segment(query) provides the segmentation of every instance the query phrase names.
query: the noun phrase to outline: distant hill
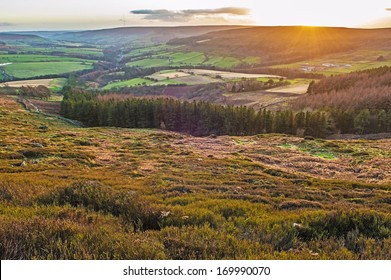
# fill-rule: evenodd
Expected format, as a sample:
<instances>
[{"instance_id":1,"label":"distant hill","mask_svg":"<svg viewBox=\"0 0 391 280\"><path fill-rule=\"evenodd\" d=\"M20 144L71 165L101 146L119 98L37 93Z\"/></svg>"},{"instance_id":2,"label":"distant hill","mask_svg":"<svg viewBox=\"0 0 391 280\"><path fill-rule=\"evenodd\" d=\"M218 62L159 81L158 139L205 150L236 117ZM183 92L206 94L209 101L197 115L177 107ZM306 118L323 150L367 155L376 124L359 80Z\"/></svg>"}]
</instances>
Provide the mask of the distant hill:
<instances>
[{"instance_id":1,"label":"distant hill","mask_svg":"<svg viewBox=\"0 0 391 280\"><path fill-rule=\"evenodd\" d=\"M45 40L41 37L36 35L26 34L22 34L4 33L0 33L0 41L4 41L21 40Z\"/></svg>"},{"instance_id":2,"label":"distant hill","mask_svg":"<svg viewBox=\"0 0 391 280\"><path fill-rule=\"evenodd\" d=\"M168 43L172 45L185 45L186 49L222 55L229 55L236 56L241 54L244 56L258 56L262 58L262 64L266 65L292 62L319 57L323 55L360 49L391 49L391 29L358 29L323 27L311 27L293 26L291 27L251 27L239 29L223 30L208 33L193 37L174 39Z\"/></svg>"},{"instance_id":3,"label":"distant hill","mask_svg":"<svg viewBox=\"0 0 391 280\"><path fill-rule=\"evenodd\" d=\"M56 35L54 38L62 40L91 43L98 43L111 44L121 42L128 42L133 41L146 42L161 43L166 42L175 38L179 38L195 36L211 32L232 29L245 28L240 26L185 26L183 27L127 27L110 29L94 30L86 31L68 32Z\"/></svg>"}]
</instances>

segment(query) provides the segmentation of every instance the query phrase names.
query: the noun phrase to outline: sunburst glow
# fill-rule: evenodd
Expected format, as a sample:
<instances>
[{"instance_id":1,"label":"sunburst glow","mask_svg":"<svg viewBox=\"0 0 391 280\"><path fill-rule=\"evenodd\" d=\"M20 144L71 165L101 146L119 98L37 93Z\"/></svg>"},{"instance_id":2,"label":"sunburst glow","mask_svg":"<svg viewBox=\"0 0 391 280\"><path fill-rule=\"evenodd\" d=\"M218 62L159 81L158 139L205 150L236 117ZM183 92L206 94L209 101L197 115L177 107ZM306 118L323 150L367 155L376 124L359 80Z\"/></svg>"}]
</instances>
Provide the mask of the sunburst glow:
<instances>
[{"instance_id":1,"label":"sunburst glow","mask_svg":"<svg viewBox=\"0 0 391 280\"><path fill-rule=\"evenodd\" d=\"M122 0L97 0L92 2L85 0L60 0L56 1L42 0L33 1L17 0L3 0L0 12L0 31L14 30L55 29L84 29L126 26L179 25L204 25L227 24L261 25L265 26L276 25L342 26L347 27L391 27L391 3L387 0L358 1L322 0L275 0L271 1L255 0L218 0L214 1L200 0L191 2L180 0L161 1L151 0L138 1Z\"/></svg>"}]
</instances>

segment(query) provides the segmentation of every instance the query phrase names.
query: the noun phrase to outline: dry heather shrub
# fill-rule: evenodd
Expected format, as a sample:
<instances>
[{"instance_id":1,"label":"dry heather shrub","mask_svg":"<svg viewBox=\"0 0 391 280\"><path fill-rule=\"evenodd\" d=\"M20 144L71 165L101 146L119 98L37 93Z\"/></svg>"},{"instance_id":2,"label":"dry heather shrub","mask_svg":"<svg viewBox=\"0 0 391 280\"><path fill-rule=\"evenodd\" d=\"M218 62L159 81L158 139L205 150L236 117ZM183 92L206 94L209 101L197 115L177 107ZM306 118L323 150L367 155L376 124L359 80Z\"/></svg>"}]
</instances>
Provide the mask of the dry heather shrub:
<instances>
[{"instance_id":1,"label":"dry heather shrub","mask_svg":"<svg viewBox=\"0 0 391 280\"><path fill-rule=\"evenodd\" d=\"M160 212L146 201L139 197L136 193L128 192L117 192L110 187L106 186L94 181L86 181L82 182L76 183L69 187L67 187L40 199L39 202L46 204L64 205L68 204L75 207L85 207L94 211L100 211L104 213L109 213L117 217L121 217L127 224L133 225L135 231L140 230L156 230L160 229L161 219Z\"/></svg>"},{"instance_id":2,"label":"dry heather shrub","mask_svg":"<svg viewBox=\"0 0 391 280\"><path fill-rule=\"evenodd\" d=\"M28 149L20 150L19 153L21 153L24 157L29 158L37 158L47 156L49 152L43 148L32 148Z\"/></svg>"},{"instance_id":3,"label":"dry heather shrub","mask_svg":"<svg viewBox=\"0 0 391 280\"><path fill-rule=\"evenodd\" d=\"M165 258L162 245L155 237L145 234L141 236L137 234L128 234L114 230L102 230L97 231L93 226L85 226L66 220L58 220L38 219L30 220L0 220L0 258L3 259L161 259Z\"/></svg>"},{"instance_id":4,"label":"dry heather shrub","mask_svg":"<svg viewBox=\"0 0 391 280\"><path fill-rule=\"evenodd\" d=\"M374 258L377 254L372 252L377 247L383 249L377 256L387 255L387 251L390 248L389 243L391 236L391 216L388 214L383 214L368 210L361 210L359 211L334 211L329 213L317 214L311 217L301 226L297 228L299 239L305 242L311 242L315 240L323 240L326 242L331 239L339 239L343 241L343 246L352 252L359 255L360 258ZM375 241L376 246L372 245Z\"/></svg>"},{"instance_id":5,"label":"dry heather shrub","mask_svg":"<svg viewBox=\"0 0 391 280\"><path fill-rule=\"evenodd\" d=\"M181 260L198 259L238 259L259 258L259 255L262 250L259 244L236 238L234 236L222 231L217 231L212 229L206 225L199 227L195 227L191 226L183 228L172 227L164 228L162 231L162 241L164 245L166 254L171 259Z\"/></svg>"}]
</instances>

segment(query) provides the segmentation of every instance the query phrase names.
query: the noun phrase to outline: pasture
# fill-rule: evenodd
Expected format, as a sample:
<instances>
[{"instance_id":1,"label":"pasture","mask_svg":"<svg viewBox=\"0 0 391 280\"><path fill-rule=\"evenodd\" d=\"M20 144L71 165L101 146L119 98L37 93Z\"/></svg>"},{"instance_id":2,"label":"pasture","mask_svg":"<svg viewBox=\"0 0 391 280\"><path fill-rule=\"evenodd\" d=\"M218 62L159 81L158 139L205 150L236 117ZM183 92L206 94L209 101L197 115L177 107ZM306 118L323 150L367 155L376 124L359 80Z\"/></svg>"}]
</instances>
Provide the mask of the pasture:
<instances>
[{"instance_id":1,"label":"pasture","mask_svg":"<svg viewBox=\"0 0 391 280\"><path fill-rule=\"evenodd\" d=\"M42 85L56 91L62 88L66 82L66 79L62 78L59 78L55 79L42 79L30 80L16 81L12 82L0 83L0 87L8 86L11 87L15 87L30 86L34 87Z\"/></svg>"},{"instance_id":2,"label":"pasture","mask_svg":"<svg viewBox=\"0 0 391 280\"><path fill-rule=\"evenodd\" d=\"M317 59L298 62L287 64L274 65L272 68L287 68L300 70L304 72L325 74L327 76L353 72L356 71L360 71L385 66L391 66L391 51L381 50L361 50L340 54L334 54Z\"/></svg>"},{"instance_id":3,"label":"pasture","mask_svg":"<svg viewBox=\"0 0 391 280\"><path fill-rule=\"evenodd\" d=\"M36 62L20 63L12 64L5 66L5 70L7 74L16 78L29 78L43 76L48 75L52 75L63 74L92 68L92 63L88 62L72 61L63 61L61 62Z\"/></svg>"},{"instance_id":4,"label":"pasture","mask_svg":"<svg viewBox=\"0 0 391 280\"><path fill-rule=\"evenodd\" d=\"M75 62L86 61L78 58L66 57L57 56L45 55L39 55L33 54L35 55L27 54L0 54L0 64L3 63L13 63L13 64L17 63L38 62L60 62L64 61L69 62Z\"/></svg>"},{"instance_id":5,"label":"pasture","mask_svg":"<svg viewBox=\"0 0 391 280\"><path fill-rule=\"evenodd\" d=\"M259 74L254 74L238 73L234 72L218 71L202 69L184 69L183 71L187 73L193 73L197 75L203 75L211 77L221 76L224 79L229 79L248 78L280 78L280 76L273 75Z\"/></svg>"},{"instance_id":6,"label":"pasture","mask_svg":"<svg viewBox=\"0 0 391 280\"><path fill-rule=\"evenodd\" d=\"M150 86L167 85L172 85L187 84L184 82L180 81L180 79L162 79L159 81L155 82L150 80L151 79L139 78L135 78L133 79L116 82L110 83L102 88L105 90L109 90L119 88L132 87L145 86L152 85Z\"/></svg>"},{"instance_id":7,"label":"pasture","mask_svg":"<svg viewBox=\"0 0 391 280\"><path fill-rule=\"evenodd\" d=\"M136 79L127 80L116 82L111 83L102 88L105 90L108 90L116 88L120 88L138 86L149 85L153 83L152 81L147 79L141 78L134 78Z\"/></svg>"},{"instance_id":8,"label":"pasture","mask_svg":"<svg viewBox=\"0 0 391 280\"><path fill-rule=\"evenodd\" d=\"M182 67L187 66L205 65L223 68L228 68L236 66L240 64L247 64L252 65L260 63L261 58L252 56L241 58L226 56L221 56L214 54L212 55L201 52L182 50L178 52L178 47L174 47L166 45L149 45L144 47L136 47L125 55L126 58L134 58L134 60L127 63L127 66L149 67L166 66Z\"/></svg>"},{"instance_id":9,"label":"pasture","mask_svg":"<svg viewBox=\"0 0 391 280\"><path fill-rule=\"evenodd\" d=\"M261 81L265 82L270 79L279 79L281 76L258 74L250 74L230 72L201 69L181 69L177 70L164 70L145 77L115 82L106 85L103 89L108 90L116 88L130 87L152 85L176 85L180 84L185 85L194 85L215 83L234 80L239 80L243 78L255 78ZM295 87L304 86L300 84ZM308 88L308 83L304 83Z\"/></svg>"}]
</instances>

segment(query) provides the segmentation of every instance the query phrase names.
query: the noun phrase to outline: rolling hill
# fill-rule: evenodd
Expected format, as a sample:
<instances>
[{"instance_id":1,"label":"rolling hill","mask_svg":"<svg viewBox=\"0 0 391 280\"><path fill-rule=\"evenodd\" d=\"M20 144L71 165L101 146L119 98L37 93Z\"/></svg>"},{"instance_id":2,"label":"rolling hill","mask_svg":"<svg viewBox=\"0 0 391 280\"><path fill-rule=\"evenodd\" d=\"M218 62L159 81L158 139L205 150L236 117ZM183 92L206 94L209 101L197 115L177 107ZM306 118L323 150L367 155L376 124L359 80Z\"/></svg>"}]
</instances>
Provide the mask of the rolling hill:
<instances>
[{"instance_id":1,"label":"rolling hill","mask_svg":"<svg viewBox=\"0 0 391 280\"><path fill-rule=\"evenodd\" d=\"M359 29L324 27L279 26L275 27L250 27L246 28L216 31L201 35L192 37L176 39L171 40L169 44L183 47L189 50L222 55L235 55L242 54L262 57L262 65L268 65L284 63L316 58L329 54L347 52L361 49L368 50L389 50L391 41L391 29Z\"/></svg>"},{"instance_id":2,"label":"rolling hill","mask_svg":"<svg viewBox=\"0 0 391 280\"><path fill-rule=\"evenodd\" d=\"M199 35L215 31L243 28L239 26L186 26L182 27L128 27L108 29L94 30L74 32L68 32L61 34L57 34L54 38L63 40L80 42L93 43L116 44L119 42L126 42L135 41L153 43L163 43L175 38L180 38L194 36L199 36Z\"/></svg>"},{"instance_id":3,"label":"rolling hill","mask_svg":"<svg viewBox=\"0 0 391 280\"><path fill-rule=\"evenodd\" d=\"M37 35L31 34L24 34L6 33L0 33L0 42L9 41L9 42L20 41L27 42L36 41L38 42L45 41L47 40Z\"/></svg>"}]
</instances>

